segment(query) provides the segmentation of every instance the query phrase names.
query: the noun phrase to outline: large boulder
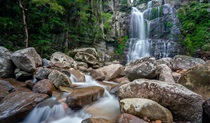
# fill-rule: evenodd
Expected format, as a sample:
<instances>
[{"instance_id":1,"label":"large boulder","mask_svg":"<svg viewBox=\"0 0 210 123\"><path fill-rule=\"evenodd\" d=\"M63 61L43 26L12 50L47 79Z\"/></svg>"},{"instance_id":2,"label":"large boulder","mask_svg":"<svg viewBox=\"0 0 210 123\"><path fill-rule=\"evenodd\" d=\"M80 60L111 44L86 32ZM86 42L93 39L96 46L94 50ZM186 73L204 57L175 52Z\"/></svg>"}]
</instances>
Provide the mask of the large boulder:
<instances>
[{"instance_id":1,"label":"large boulder","mask_svg":"<svg viewBox=\"0 0 210 123\"><path fill-rule=\"evenodd\" d=\"M42 65L42 60L40 56L36 51L35 48L31 47L30 48L26 48L21 50L15 51L11 56L11 58L13 62L16 66L18 68L24 71L31 73L35 71L37 69L35 68Z\"/></svg>"},{"instance_id":2,"label":"large boulder","mask_svg":"<svg viewBox=\"0 0 210 123\"><path fill-rule=\"evenodd\" d=\"M103 71L101 72L105 73L105 80L111 80L124 75L124 67L120 64L110 64L112 65L102 67L102 68L97 69L97 71Z\"/></svg>"},{"instance_id":3,"label":"large boulder","mask_svg":"<svg viewBox=\"0 0 210 123\"><path fill-rule=\"evenodd\" d=\"M34 87L33 86L33 91L37 93L41 93L48 94L50 97L52 94L52 92L56 90L53 84L50 80L46 79L44 79L36 83Z\"/></svg>"},{"instance_id":4,"label":"large boulder","mask_svg":"<svg viewBox=\"0 0 210 123\"><path fill-rule=\"evenodd\" d=\"M3 123L13 123L22 121L31 109L37 105L35 104L37 104L42 101L48 97L46 94L40 94L32 92L21 92L18 91L11 93L6 96L0 103L0 122Z\"/></svg>"},{"instance_id":5,"label":"large boulder","mask_svg":"<svg viewBox=\"0 0 210 123\"><path fill-rule=\"evenodd\" d=\"M149 99L137 98L126 98L128 99L124 99L120 100L120 108L122 113L126 113L134 115L140 118L142 118L146 117L151 120L153 121L156 120L160 120L164 123L171 123L173 122L173 118L171 112L167 109L162 106L156 102Z\"/></svg>"},{"instance_id":6,"label":"large boulder","mask_svg":"<svg viewBox=\"0 0 210 123\"><path fill-rule=\"evenodd\" d=\"M97 100L101 97L103 96L104 90L102 87L94 86L90 87L80 88L78 88L74 90L71 94L67 96L67 100L66 101L68 106L72 108L80 108Z\"/></svg>"},{"instance_id":7,"label":"large boulder","mask_svg":"<svg viewBox=\"0 0 210 123\"><path fill-rule=\"evenodd\" d=\"M0 80L0 101L10 93L16 90L14 88L9 82L2 80Z\"/></svg>"},{"instance_id":8,"label":"large boulder","mask_svg":"<svg viewBox=\"0 0 210 123\"><path fill-rule=\"evenodd\" d=\"M178 82L179 83L198 93L202 95L206 99L210 97L210 90L209 92L210 86L210 61L206 62L205 64L201 64L194 67L188 70L184 73L182 75L179 79Z\"/></svg>"},{"instance_id":9,"label":"large boulder","mask_svg":"<svg viewBox=\"0 0 210 123\"><path fill-rule=\"evenodd\" d=\"M59 86L63 86L70 87L72 86L72 83L69 77L63 73L60 72L56 70L54 70L48 75L48 79L53 83L56 88L59 88Z\"/></svg>"},{"instance_id":10,"label":"large boulder","mask_svg":"<svg viewBox=\"0 0 210 123\"><path fill-rule=\"evenodd\" d=\"M56 52L52 54L50 60L55 66L63 68L71 68L72 64L74 63L74 59L65 54L61 52Z\"/></svg>"},{"instance_id":11,"label":"large boulder","mask_svg":"<svg viewBox=\"0 0 210 123\"><path fill-rule=\"evenodd\" d=\"M149 123L141 119L140 118L130 114L124 113L122 114L118 117L118 118L116 123Z\"/></svg>"},{"instance_id":12,"label":"large boulder","mask_svg":"<svg viewBox=\"0 0 210 123\"><path fill-rule=\"evenodd\" d=\"M188 121L194 123L201 123L202 121L202 97L199 95L189 90L183 86L179 84L171 83L164 82L156 80L138 79L130 83L123 85L119 88L118 95L119 99L130 98L145 98L150 99L157 102L161 105L168 108L172 113L174 118L174 121Z\"/></svg>"},{"instance_id":13,"label":"large boulder","mask_svg":"<svg viewBox=\"0 0 210 123\"><path fill-rule=\"evenodd\" d=\"M11 77L14 73L14 69L15 67L11 59L11 54L9 50L5 48L0 46L0 78L6 78Z\"/></svg>"},{"instance_id":14,"label":"large boulder","mask_svg":"<svg viewBox=\"0 0 210 123\"><path fill-rule=\"evenodd\" d=\"M181 55L177 55L173 57L173 63L172 61L173 69L174 70L176 70L189 69L199 64L203 64L206 62L199 58L194 58L189 56Z\"/></svg>"},{"instance_id":15,"label":"large boulder","mask_svg":"<svg viewBox=\"0 0 210 123\"><path fill-rule=\"evenodd\" d=\"M204 102L202 106L203 106L203 123L209 123L210 119L210 98L205 101Z\"/></svg>"},{"instance_id":16,"label":"large boulder","mask_svg":"<svg viewBox=\"0 0 210 123\"><path fill-rule=\"evenodd\" d=\"M167 82L175 83L172 73L172 70L165 64L159 64L158 67L157 73L159 74L158 78L159 76L159 80Z\"/></svg>"},{"instance_id":17,"label":"large boulder","mask_svg":"<svg viewBox=\"0 0 210 123\"><path fill-rule=\"evenodd\" d=\"M132 81L136 79L143 78L153 78L157 76L157 72L156 71L157 67L157 63L155 59L156 58L150 57L144 57L146 58L139 59L134 61L127 64L125 68L125 73L129 80Z\"/></svg>"}]
</instances>

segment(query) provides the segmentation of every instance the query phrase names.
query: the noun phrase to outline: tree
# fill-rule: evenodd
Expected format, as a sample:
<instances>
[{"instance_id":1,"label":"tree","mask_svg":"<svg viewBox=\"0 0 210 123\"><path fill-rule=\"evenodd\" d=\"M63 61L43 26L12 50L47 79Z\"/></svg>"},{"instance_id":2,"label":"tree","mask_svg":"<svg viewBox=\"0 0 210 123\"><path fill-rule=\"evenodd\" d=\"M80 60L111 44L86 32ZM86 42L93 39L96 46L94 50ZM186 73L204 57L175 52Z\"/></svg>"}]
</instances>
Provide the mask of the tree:
<instances>
[{"instance_id":1,"label":"tree","mask_svg":"<svg viewBox=\"0 0 210 123\"><path fill-rule=\"evenodd\" d=\"M25 38L24 36L25 47L28 47L29 42L28 41L28 31L27 22L26 19L27 21L26 16L26 11L28 11L28 6L29 2L30 1L26 0L25 5L24 7L21 0L18 0L20 9L21 9L22 15L22 20L24 32Z\"/></svg>"}]
</instances>

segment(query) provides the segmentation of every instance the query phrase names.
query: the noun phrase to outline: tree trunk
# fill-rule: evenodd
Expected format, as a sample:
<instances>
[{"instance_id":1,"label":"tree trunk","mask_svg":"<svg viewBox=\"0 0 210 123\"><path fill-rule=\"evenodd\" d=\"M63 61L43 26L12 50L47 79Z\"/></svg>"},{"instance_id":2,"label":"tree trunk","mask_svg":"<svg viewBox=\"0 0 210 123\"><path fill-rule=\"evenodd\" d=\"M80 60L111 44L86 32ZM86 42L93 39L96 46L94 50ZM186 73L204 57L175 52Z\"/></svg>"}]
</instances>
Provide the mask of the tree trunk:
<instances>
[{"instance_id":1,"label":"tree trunk","mask_svg":"<svg viewBox=\"0 0 210 123\"><path fill-rule=\"evenodd\" d=\"M19 1L19 6L21 9L22 15L23 27L24 31L24 35L25 37L24 38L25 46L28 47L28 32L26 18L25 9L22 4L22 1L21 0L17 0Z\"/></svg>"}]
</instances>

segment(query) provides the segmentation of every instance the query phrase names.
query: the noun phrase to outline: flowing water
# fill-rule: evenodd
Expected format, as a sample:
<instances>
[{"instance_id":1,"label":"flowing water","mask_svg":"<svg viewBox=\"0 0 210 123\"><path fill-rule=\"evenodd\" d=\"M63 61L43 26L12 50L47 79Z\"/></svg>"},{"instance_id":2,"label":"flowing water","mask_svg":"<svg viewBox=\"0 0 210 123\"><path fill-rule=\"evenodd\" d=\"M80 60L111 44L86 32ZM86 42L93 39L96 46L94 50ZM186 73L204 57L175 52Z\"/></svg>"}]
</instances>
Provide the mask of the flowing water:
<instances>
[{"instance_id":1,"label":"flowing water","mask_svg":"<svg viewBox=\"0 0 210 123\"><path fill-rule=\"evenodd\" d=\"M111 120L115 119L120 113L118 99L113 95L112 95L107 91L108 87L100 84L96 81L90 76L89 75L85 75L86 82L75 82L74 76L69 77L75 86L76 85L81 88L83 87L94 86L100 86L104 88L105 89L104 96L100 99L91 105L86 105L83 109L76 111L74 111L69 108L65 109L63 105L56 100L56 98L51 98L46 101L41 102L40 104L36 106L33 110L27 117L24 122L25 123L75 123L80 123L85 119L92 117L97 118L103 118Z\"/></svg>"},{"instance_id":2,"label":"flowing water","mask_svg":"<svg viewBox=\"0 0 210 123\"><path fill-rule=\"evenodd\" d=\"M137 8L133 7L132 6L131 23L130 27L131 33L131 38L134 39L138 39L134 42L130 42L129 47L129 49L127 57L128 62L135 60L141 57L143 57L150 56L149 49L149 44L147 39L146 38L145 21L143 13L140 12Z\"/></svg>"},{"instance_id":3,"label":"flowing water","mask_svg":"<svg viewBox=\"0 0 210 123\"><path fill-rule=\"evenodd\" d=\"M176 12L172 5L168 4L164 1L152 0L147 3L147 7L143 12L139 11L137 7L132 7L131 13L130 28L130 34L128 42L129 48L128 46L127 58L127 62L130 62L140 58L149 56L153 56L157 58L169 57L173 57L176 53L177 39L177 35L181 34L180 33L180 30L178 26L177 27L178 20L176 16Z\"/></svg>"}]
</instances>

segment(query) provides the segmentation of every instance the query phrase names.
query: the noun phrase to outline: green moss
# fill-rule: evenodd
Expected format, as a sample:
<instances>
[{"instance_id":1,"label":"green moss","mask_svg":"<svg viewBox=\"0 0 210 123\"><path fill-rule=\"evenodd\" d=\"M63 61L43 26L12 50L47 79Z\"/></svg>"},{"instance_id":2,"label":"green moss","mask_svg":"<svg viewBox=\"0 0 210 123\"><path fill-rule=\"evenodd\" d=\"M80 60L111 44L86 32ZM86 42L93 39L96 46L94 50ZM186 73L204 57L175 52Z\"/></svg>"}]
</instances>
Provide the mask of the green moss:
<instances>
[{"instance_id":1,"label":"green moss","mask_svg":"<svg viewBox=\"0 0 210 123\"><path fill-rule=\"evenodd\" d=\"M179 42L185 49L187 54L189 55L193 55L195 54L197 50L202 49L201 47L205 44L208 43L210 43L210 32L209 34L210 28L210 12L208 11L210 6L210 3L202 3L196 2L192 2L188 4L190 5L185 5L180 8L178 12L178 17L181 23L182 29L181 27L182 37Z\"/></svg>"}]
</instances>

